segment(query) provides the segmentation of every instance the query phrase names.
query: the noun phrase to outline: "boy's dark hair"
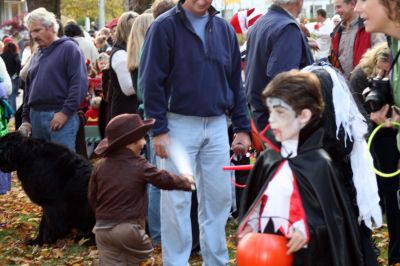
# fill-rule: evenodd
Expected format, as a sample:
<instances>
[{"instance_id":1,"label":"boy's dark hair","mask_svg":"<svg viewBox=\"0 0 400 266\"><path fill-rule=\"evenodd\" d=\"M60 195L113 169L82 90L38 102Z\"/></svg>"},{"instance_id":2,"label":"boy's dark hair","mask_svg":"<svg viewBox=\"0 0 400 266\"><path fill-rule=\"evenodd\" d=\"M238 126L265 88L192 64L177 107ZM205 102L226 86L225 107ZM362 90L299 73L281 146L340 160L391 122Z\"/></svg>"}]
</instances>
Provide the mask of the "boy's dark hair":
<instances>
[{"instance_id":1,"label":"boy's dark hair","mask_svg":"<svg viewBox=\"0 0 400 266\"><path fill-rule=\"evenodd\" d=\"M311 120L321 117L324 108L324 104L321 89L320 81L315 74L307 72L301 72L297 70L291 70L291 71L280 73L267 85L262 94L264 101L269 97L274 97L282 99L291 106L298 116L303 109L308 109L312 111L312 116Z\"/></svg>"},{"instance_id":2,"label":"boy's dark hair","mask_svg":"<svg viewBox=\"0 0 400 266\"><path fill-rule=\"evenodd\" d=\"M66 24L64 28L64 34L69 37L74 37L78 36L80 37L84 37L83 31L82 31L81 27L77 24L73 22L70 22Z\"/></svg>"},{"instance_id":3,"label":"boy's dark hair","mask_svg":"<svg viewBox=\"0 0 400 266\"><path fill-rule=\"evenodd\" d=\"M319 15L324 18L328 17L327 16L327 14L325 10L323 9L319 9L316 11L317 15Z\"/></svg>"}]
</instances>

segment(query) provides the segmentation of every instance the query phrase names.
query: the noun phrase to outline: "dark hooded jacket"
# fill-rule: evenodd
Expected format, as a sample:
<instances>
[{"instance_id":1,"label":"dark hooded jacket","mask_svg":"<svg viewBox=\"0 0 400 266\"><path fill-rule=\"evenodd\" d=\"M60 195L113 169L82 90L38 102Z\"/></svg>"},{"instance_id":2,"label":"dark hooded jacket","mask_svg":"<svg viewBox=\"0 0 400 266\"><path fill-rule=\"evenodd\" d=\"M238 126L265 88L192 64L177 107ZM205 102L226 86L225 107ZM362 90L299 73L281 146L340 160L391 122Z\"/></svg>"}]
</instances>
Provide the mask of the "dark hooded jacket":
<instances>
[{"instance_id":1,"label":"dark hooded jacket","mask_svg":"<svg viewBox=\"0 0 400 266\"><path fill-rule=\"evenodd\" d=\"M61 112L69 117L77 111L87 93L88 87L88 82L87 71L83 55L77 43L68 37L63 37L53 42L48 48L39 48L38 52L32 58L26 83L23 111L22 117L24 121L30 121L29 116L30 108L39 111L48 111Z\"/></svg>"}]
</instances>

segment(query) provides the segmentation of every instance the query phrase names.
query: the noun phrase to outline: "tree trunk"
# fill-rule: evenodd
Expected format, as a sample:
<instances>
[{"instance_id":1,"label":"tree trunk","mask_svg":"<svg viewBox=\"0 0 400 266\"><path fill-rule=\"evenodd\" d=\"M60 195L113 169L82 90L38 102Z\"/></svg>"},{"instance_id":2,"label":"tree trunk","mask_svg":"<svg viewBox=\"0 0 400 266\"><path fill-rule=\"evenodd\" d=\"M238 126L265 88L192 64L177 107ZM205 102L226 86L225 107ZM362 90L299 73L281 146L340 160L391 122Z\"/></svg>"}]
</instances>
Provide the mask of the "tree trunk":
<instances>
[{"instance_id":1,"label":"tree trunk","mask_svg":"<svg viewBox=\"0 0 400 266\"><path fill-rule=\"evenodd\" d=\"M61 0L27 0L28 11L30 12L31 11L37 8L42 7L46 8L48 11L52 12L57 16L55 17L59 18L61 17L60 8L60 4Z\"/></svg>"},{"instance_id":2,"label":"tree trunk","mask_svg":"<svg viewBox=\"0 0 400 266\"><path fill-rule=\"evenodd\" d=\"M150 8L153 2L153 0L129 0L129 10L135 11L136 12L140 14L144 12L146 10Z\"/></svg>"}]
</instances>

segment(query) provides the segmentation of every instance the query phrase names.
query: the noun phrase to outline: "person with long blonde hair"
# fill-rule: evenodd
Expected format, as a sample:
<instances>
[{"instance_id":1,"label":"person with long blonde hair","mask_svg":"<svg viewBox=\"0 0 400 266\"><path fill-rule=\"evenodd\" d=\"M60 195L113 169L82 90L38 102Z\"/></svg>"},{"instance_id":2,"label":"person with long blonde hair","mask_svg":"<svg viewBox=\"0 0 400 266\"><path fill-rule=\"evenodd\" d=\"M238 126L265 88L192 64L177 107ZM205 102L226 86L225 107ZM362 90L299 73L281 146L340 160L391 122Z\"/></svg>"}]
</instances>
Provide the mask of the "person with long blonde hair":
<instances>
[{"instance_id":1,"label":"person with long blonde hair","mask_svg":"<svg viewBox=\"0 0 400 266\"><path fill-rule=\"evenodd\" d=\"M130 72L131 72L138 68L139 62L139 52L144 40L145 35L152 22L154 21L153 15L149 13L143 13L136 18L132 26L128 39L127 47L128 59L128 68Z\"/></svg>"},{"instance_id":2,"label":"person with long blonde hair","mask_svg":"<svg viewBox=\"0 0 400 266\"><path fill-rule=\"evenodd\" d=\"M138 69L140 58L140 50L143 44L145 35L147 31L154 19L153 15L149 13L143 13L137 17L133 24L128 38L127 51L128 57L127 62L128 70L130 71L133 85L136 87L136 91L138 99L138 109L140 110L144 109L142 104L143 100L142 94L138 85Z\"/></svg>"},{"instance_id":3,"label":"person with long blonde hair","mask_svg":"<svg viewBox=\"0 0 400 266\"><path fill-rule=\"evenodd\" d=\"M118 21L115 36L114 44L110 58L110 75L112 87L111 110L111 118L123 113L136 113L137 107L137 99L135 86L132 82L127 66L127 45L129 34L135 19L139 16L136 12L129 11L122 14Z\"/></svg>"}]
</instances>

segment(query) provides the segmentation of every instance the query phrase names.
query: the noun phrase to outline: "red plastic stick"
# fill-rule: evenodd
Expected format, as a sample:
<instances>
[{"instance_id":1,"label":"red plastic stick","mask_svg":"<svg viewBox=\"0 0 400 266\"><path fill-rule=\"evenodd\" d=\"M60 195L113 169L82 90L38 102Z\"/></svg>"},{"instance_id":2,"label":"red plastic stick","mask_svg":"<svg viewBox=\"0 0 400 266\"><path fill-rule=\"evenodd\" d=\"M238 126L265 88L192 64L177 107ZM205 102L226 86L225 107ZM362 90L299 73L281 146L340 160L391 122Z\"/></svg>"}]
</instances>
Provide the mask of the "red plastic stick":
<instances>
[{"instance_id":1,"label":"red plastic stick","mask_svg":"<svg viewBox=\"0 0 400 266\"><path fill-rule=\"evenodd\" d=\"M247 170L248 171L252 169L253 167L252 163L247 165L243 165L229 166L223 166L223 170L228 171L243 171Z\"/></svg>"}]
</instances>

